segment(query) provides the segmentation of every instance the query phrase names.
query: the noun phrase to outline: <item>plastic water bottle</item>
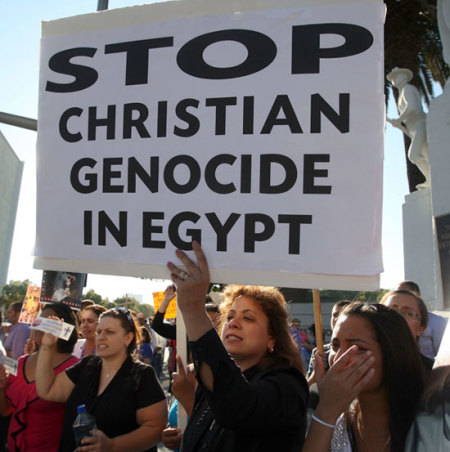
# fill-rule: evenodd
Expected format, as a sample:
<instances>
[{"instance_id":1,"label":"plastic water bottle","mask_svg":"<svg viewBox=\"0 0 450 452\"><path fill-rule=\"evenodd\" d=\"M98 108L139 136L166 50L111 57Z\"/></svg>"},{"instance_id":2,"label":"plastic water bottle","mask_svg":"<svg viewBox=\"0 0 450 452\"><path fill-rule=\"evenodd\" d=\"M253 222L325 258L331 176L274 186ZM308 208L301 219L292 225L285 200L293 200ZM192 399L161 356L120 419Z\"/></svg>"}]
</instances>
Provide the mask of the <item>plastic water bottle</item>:
<instances>
[{"instance_id":1,"label":"plastic water bottle","mask_svg":"<svg viewBox=\"0 0 450 452\"><path fill-rule=\"evenodd\" d=\"M96 423L95 417L91 414L86 412L86 408L84 404L77 406L78 414L73 425L73 430L75 438L76 447L82 446L81 441L82 439L90 437L95 436L95 432L97 428ZM94 432L91 431L94 430Z\"/></svg>"}]
</instances>

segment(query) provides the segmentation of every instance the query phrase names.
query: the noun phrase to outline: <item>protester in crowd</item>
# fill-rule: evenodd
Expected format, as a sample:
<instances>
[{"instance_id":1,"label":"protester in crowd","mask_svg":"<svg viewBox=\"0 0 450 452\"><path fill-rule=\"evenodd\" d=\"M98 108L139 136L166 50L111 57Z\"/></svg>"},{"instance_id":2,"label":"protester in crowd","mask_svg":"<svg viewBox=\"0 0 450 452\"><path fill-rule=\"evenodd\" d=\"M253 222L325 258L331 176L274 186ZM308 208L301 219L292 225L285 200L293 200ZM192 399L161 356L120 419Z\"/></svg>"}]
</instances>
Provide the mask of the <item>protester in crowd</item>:
<instances>
[{"instance_id":1,"label":"protester in crowd","mask_svg":"<svg viewBox=\"0 0 450 452\"><path fill-rule=\"evenodd\" d=\"M136 315L136 316L139 326L142 326L146 328L150 331L150 324L149 324L145 315L143 312L141 312Z\"/></svg>"},{"instance_id":2,"label":"protester in crowd","mask_svg":"<svg viewBox=\"0 0 450 452\"><path fill-rule=\"evenodd\" d=\"M413 292L406 290L397 290L386 293L383 297L380 303L400 313L405 319L416 341L416 345L418 349L418 341L420 336L427 326L428 320L428 311L422 298ZM435 361L421 354L422 361L426 369L430 372L434 362Z\"/></svg>"},{"instance_id":3,"label":"protester in crowd","mask_svg":"<svg viewBox=\"0 0 450 452\"><path fill-rule=\"evenodd\" d=\"M291 323L291 326L299 332L301 339L302 344L301 351L303 366L305 370L308 369L312 351L314 347L307 333L301 330L301 322L298 318L294 318Z\"/></svg>"},{"instance_id":4,"label":"protester in crowd","mask_svg":"<svg viewBox=\"0 0 450 452\"><path fill-rule=\"evenodd\" d=\"M30 334L30 328L28 324L18 322L23 303L19 302L15 302L10 305L6 313L6 318L11 324L9 332L4 344L8 356L16 360L24 354L24 348Z\"/></svg>"},{"instance_id":5,"label":"protester in crowd","mask_svg":"<svg viewBox=\"0 0 450 452\"><path fill-rule=\"evenodd\" d=\"M75 346L73 354L80 359L86 356L96 353L96 333L100 315L107 310L104 306L94 304L92 305L88 305L79 312L80 328L83 338L78 340Z\"/></svg>"},{"instance_id":6,"label":"protester in crowd","mask_svg":"<svg viewBox=\"0 0 450 452\"><path fill-rule=\"evenodd\" d=\"M221 317L220 309L218 304L214 303L208 295L206 299L205 309L207 314L211 321L215 329L218 330L220 327L222 322Z\"/></svg>"},{"instance_id":7,"label":"protester in crowd","mask_svg":"<svg viewBox=\"0 0 450 452\"><path fill-rule=\"evenodd\" d=\"M36 386L38 394L46 400L66 403L60 448L61 452L72 452L75 448L72 426L77 415L77 406L85 403L87 411L95 416L98 429L95 436L82 440L83 447L76 450L117 451L129 452L146 450L154 452L167 420L167 405L163 391L151 367L133 358L132 353L138 347L140 332L133 315L129 310L122 308L113 308L103 313L100 317L96 339L97 355L90 355L71 368L55 376L51 371L51 362L55 349L55 337L47 333L43 337L36 372Z\"/></svg>"},{"instance_id":8,"label":"protester in crowd","mask_svg":"<svg viewBox=\"0 0 450 452\"><path fill-rule=\"evenodd\" d=\"M420 409L410 430L408 435L404 452L446 452L450 450L450 322L445 331L436 359L435 364L428 380L422 397Z\"/></svg>"},{"instance_id":9,"label":"protester in crowd","mask_svg":"<svg viewBox=\"0 0 450 452\"><path fill-rule=\"evenodd\" d=\"M446 326L448 322L446 318L429 311L428 314L428 323L425 329L419 338L419 348L421 353L425 356L431 359L434 359L438 352ZM421 296L419 285L412 281L403 281L396 286L396 290L408 290L413 292L420 296Z\"/></svg>"},{"instance_id":10,"label":"protester in crowd","mask_svg":"<svg viewBox=\"0 0 450 452\"><path fill-rule=\"evenodd\" d=\"M178 304L184 319L199 383L194 409L183 437L182 450L186 452L201 450L214 452L229 451L256 451L261 452L279 450L287 452L301 450L306 430L306 410L308 390L299 353L289 333L284 297L277 289L260 286L229 286L225 292L225 300L221 307L225 323L222 329L222 343L206 312L204 300L209 284L209 271L206 259L198 243L194 241L193 247L198 263L194 263L183 251L177 249L177 255L186 268L186 272L172 263L168 263L172 281L176 284Z\"/></svg>"},{"instance_id":11,"label":"protester in crowd","mask_svg":"<svg viewBox=\"0 0 450 452\"><path fill-rule=\"evenodd\" d=\"M0 365L0 414L4 416L12 413L8 435L8 451L57 452L63 424L64 404L46 401L38 397L35 384L36 368L38 357L41 352L39 351L19 358L17 376L8 375L4 367ZM78 335L77 321L75 313L68 307L60 303L50 303L45 305L41 313L42 318L57 317L69 324L76 326L68 340L58 339L56 343L55 350L49 362L50 372L56 375L78 362L78 359L71 354ZM41 347L43 334L41 331L33 330L34 341Z\"/></svg>"},{"instance_id":12,"label":"protester in crowd","mask_svg":"<svg viewBox=\"0 0 450 452\"><path fill-rule=\"evenodd\" d=\"M164 322L164 318L168 307L170 303L175 297L176 293L176 289L174 285L169 285L165 290L163 299L155 314L151 323L151 328L158 334L167 339L176 339L176 325L169 324Z\"/></svg>"},{"instance_id":13,"label":"protester in crowd","mask_svg":"<svg viewBox=\"0 0 450 452\"><path fill-rule=\"evenodd\" d=\"M302 350L302 341L301 336L299 332L291 323L289 326L289 331L291 335L291 336L295 343L300 354L301 356Z\"/></svg>"},{"instance_id":14,"label":"protester in crowd","mask_svg":"<svg viewBox=\"0 0 450 452\"><path fill-rule=\"evenodd\" d=\"M96 304L93 300L87 299L83 299L81 302L81 310L84 310L86 307L91 306Z\"/></svg>"},{"instance_id":15,"label":"protester in crowd","mask_svg":"<svg viewBox=\"0 0 450 452\"><path fill-rule=\"evenodd\" d=\"M5 340L5 333L3 327L3 313L4 312L0 311L0 343L2 348Z\"/></svg>"},{"instance_id":16,"label":"protester in crowd","mask_svg":"<svg viewBox=\"0 0 450 452\"><path fill-rule=\"evenodd\" d=\"M321 359L315 359L315 370L319 388L320 400L313 416L313 420L304 445L303 452L327 452L367 450L396 452L403 451L406 436L415 414L424 387L424 371L417 346L405 321L397 312L382 305L356 302L352 302L341 311L333 332L330 356L330 369L326 373Z\"/></svg>"},{"instance_id":17,"label":"protester in crowd","mask_svg":"<svg viewBox=\"0 0 450 452\"><path fill-rule=\"evenodd\" d=\"M148 328L142 326L140 327L142 340L139 349L139 357L142 362L146 364L151 365L153 353L151 343L151 334Z\"/></svg>"},{"instance_id":18,"label":"protester in crowd","mask_svg":"<svg viewBox=\"0 0 450 452\"><path fill-rule=\"evenodd\" d=\"M333 330L335 326L338 317L340 313L344 307L351 303L349 300L341 300L334 304L332 309L330 321L331 330ZM327 343L329 344L324 344L324 353L320 355L325 367L325 371L327 371L329 367L328 360L329 354L331 347L331 343ZM311 360L306 376L309 386L313 385L315 382L315 375L313 363L313 360ZM312 352L313 357L317 352L317 348L314 348ZM310 400L310 406L311 404L311 398Z\"/></svg>"}]
</instances>

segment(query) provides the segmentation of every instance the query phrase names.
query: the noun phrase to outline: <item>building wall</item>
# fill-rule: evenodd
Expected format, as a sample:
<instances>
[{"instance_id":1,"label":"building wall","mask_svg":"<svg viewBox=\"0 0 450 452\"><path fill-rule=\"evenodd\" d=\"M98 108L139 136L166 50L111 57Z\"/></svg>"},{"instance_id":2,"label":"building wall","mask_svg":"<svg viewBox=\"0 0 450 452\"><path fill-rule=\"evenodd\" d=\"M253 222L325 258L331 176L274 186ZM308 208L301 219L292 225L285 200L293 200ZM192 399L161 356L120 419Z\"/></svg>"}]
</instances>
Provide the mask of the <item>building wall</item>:
<instances>
[{"instance_id":1,"label":"building wall","mask_svg":"<svg viewBox=\"0 0 450 452\"><path fill-rule=\"evenodd\" d=\"M0 288L6 283L15 222L16 215L23 169L23 162L20 161L7 141L0 130Z\"/></svg>"}]
</instances>

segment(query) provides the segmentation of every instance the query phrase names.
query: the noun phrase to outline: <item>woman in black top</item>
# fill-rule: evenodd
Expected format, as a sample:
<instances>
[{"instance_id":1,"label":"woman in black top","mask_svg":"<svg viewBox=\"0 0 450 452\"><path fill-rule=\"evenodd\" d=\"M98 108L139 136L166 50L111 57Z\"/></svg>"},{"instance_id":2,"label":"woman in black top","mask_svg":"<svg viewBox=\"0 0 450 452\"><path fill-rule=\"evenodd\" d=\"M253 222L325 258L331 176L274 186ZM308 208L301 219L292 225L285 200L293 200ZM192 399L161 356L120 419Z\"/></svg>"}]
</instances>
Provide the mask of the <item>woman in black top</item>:
<instances>
[{"instance_id":1,"label":"woman in black top","mask_svg":"<svg viewBox=\"0 0 450 452\"><path fill-rule=\"evenodd\" d=\"M194 409L183 437L182 450L186 452L201 451L219 452L232 451L261 452L279 450L285 452L300 451L305 437L308 389L302 370L301 358L288 330L287 313L284 308L285 299L277 289L263 286L230 286L225 293L227 299L221 309L226 319L220 339L205 311L204 299L209 283L209 272L206 259L198 243L193 241L193 247L198 262L198 266L181 251L177 249L177 255L187 270L168 262L172 280L177 286L178 305L182 312L185 323L199 382Z\"/></svg>"},{"instance_id":2,"label":"woman in black top","mask_svg":"<svg viewBox=\"0 0 450 452\"><path fill-rule=\"evenodd\" d=\"M112 308L101 315L97 331L96 342L97 355L86 356L81 362L54 377L51 371L50 360L54 351L56 338L47 332L42 339L42 348L36 370L36 390L43 399L66 403L63 431L59 451L72 452L75 448L72 426L77 414L76 407L81 404L85 404L88 411L95 416L98 429L95 436L82 440L83 447L78 447L77 452L92 450L108 452L112 450L127 452L148 450L154 451L167 421L167 405L164 393L157 379L153 368L134 359L131 354L137 347L140 335L140 331L132 314L124 308Z\"/></svg>"}]
</instances>

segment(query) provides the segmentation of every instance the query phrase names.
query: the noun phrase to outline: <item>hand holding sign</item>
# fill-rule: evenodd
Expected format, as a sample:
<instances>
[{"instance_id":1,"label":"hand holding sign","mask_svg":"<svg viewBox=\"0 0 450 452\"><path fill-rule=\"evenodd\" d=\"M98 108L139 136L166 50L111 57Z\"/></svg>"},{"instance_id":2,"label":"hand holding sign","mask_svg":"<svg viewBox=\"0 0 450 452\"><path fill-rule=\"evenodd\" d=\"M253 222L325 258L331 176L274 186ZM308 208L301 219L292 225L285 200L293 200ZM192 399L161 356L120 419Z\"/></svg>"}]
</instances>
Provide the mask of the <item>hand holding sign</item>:
<instances>
[{"instance_id":1,"label":"hand holding sign","mask_svg":"<svg viewBox=\"0 0 450 452\"><path fill-rule=\"evenodd\" d=\"M204 312L205 300L210 281L208 264L205 256L198 242L194 241L192 245L198 262L197 266L181 249L176 249L176 255L184 265L187 271L170 262L168 263L168 267L171 272L171 278L177 287L178 297L178 305L183 312L201 309Z\"/></svg>"},{"instance_id":2,"label":"hand holding sign","mask_svg":"<svg viewBox=\"0 0 450 452\"><path fill-rule=\"evenodd\" d=\"M177 288L177 299L179 308L182 312L188 336L191 341L195 341L213 327L211 322L205 311L205 300L210 281L209 268L206 258L198 242L193 241L192 246L199 265L195 264L182 250L176 250L177 257L182 261L186 270L184 270L170 262L167 265L171 273L171 278Z\"/></svg>"},{"instance_id":3,"label":"hand holding sign","mask_svg":"<svg viewBox=\"0 0 450 452\"><path fill-rule=\"evenodd\" d=\"M42 345L52 347L55 345L58 338L61 338L65 340L68 340L75 326L67 323L60 319L56 317L37 317L31 326L32 329L36 329L45 332L45 333L42 339Z\"/></svg>"}]
</instances>

